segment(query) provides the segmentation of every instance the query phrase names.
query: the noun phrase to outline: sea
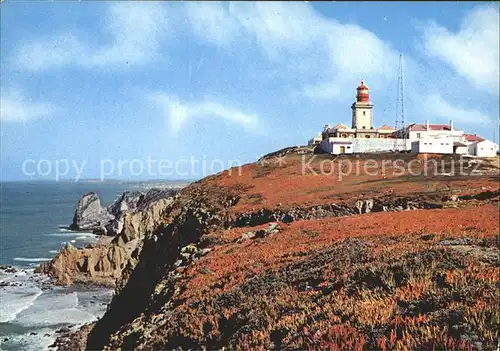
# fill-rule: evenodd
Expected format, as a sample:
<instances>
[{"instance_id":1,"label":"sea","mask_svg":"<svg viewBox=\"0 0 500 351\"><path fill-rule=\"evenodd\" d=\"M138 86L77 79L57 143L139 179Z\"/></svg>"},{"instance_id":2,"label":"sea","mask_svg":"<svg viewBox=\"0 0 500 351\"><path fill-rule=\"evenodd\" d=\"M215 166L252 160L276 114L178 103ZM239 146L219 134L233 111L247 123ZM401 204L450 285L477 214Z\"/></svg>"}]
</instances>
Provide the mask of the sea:
<instances>
[{"instance_id":1,"label":"sea","mask_svg":"<svg viewBox=\"0 0 500 351\"><path fill-rule=\"evenodd\" d=\"M25 182L0 182L0 264L12 266L13 269L0 269L0 350L50 350L50 345L54 343L58 330L65 327L73 330L82 324L94 321L104 314L113 294L113 290L108 288L91 288L82 286L62 287L53 285L51 279L44 275L34 273L34 268L44 261L50 261L68 241L75 247L83 247L97 240L93 233L75 232L66 229L72 221L75 208L81 196L85 193L93 191L99 195L103 206L109 205L124 192L134 190L144 191L160 184L147 182L107 181L61 181L57 182L43 181L27 181ZM161 183L160 186L172 187L170 183Z\"/></svg>"}]
</instances>

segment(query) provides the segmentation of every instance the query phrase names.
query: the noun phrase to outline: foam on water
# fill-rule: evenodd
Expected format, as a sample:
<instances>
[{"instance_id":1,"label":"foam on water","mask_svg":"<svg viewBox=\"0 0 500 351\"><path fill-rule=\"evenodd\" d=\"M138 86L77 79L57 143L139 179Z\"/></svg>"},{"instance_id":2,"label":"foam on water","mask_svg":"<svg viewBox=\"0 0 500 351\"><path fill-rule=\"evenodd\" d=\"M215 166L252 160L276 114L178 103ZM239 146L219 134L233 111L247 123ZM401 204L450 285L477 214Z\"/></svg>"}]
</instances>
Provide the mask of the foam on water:
<instances>
[{"instance_id":1,"label":"foam on water","mask_svg":"<svg viewBox=\"0 0 500 351\"><path fill-rule=\"evenodd\" d=\"M2 273L1 280L3 283L7 283L10 285L5 285L0 288L0 301L2 302L2 306L0 309L0 323L6 323L15 319L18 314L32 306L37 299L42 295L42 291L35 283L28 280L26 272L16 272L16 274L10 273L11 274Z\"/></svg>"},{"instance_id":2,"label":"foam on water","mask_svg":"<svg viewBox=\"0 0 500 351\"><path fill-rule=\"evenodd\" d=\"M39 299L36 304L32 304L29 308L22 311L17 317L15 322L25 327L45 327L56 326L64 324L75 324L91 322L96 319L96 315L80 310L78 304L78 296L77 292L70 293L51 291L50 293L42 295Z\"/></svg>"},{"instance_id":3,"label":"foam on water","mask_svg":"<svg viewBox=\"0 0 500 351\"><path fill-rule=\"evenodd\" d=\"M48 234L48 236L59 237L73 237L78 236L91 237L95 237L98 235L88 232L80 232L68 231L66 232L60 233L56 233Z\"/></svg>"},{"instance_id":4,"label":"foam on water","mask_svg":"<svg viewBox=\"0 0 500 351\"><path fill-rule=\"evenodd\" d=\"M20 257L16 257L12 260L22 262L37 262L50 261L53 259L51 258L30 258Z\"/></svg>"},{"instance_id":5,"label":"foam on water","mask_svg":"<svg viewBox=\"0 0 500 351\"><path fill-rule=\"evenodd\" d=\"M0 272L0 281L5 282L0 288L0 300L2 304L0 311L0 350L49 350L48 346L52 344L57 336L55 331L63 326L75 325L73 330L82 324L94 321L105 313L107 305L112 298L112 289L89 289L79 290L75 287L63 287L53 286L47 276L33 273L33 270L18 270L16 273L10 273Z\"/></svg>"},{"instance_id":6,"label":"foam on water","mask_svg":"<svg viewBox=\"0 0 500 351\"><path fill-rule=\"evenodd\" d=\"M15 319L17 315L26 309L33 305L36 299L43 294L41 289L34 287L21 290L15 289L17 287L13 287L13 289L8 289L12 287L8 287L5 289L0 290L0 300L2 301L9 302L2 304L0 311L0 323L6 323L11 321Z\"/></svg>"},{"instance_id":7,"label":"foam on water","mask_svg":"<svg viewBox=\"0 0 500 351\"><path fill-rule=\"evenodd\" d=\"M11 351L9 350L16 351L21 350L26 351L30 351L53 350L49 346L53 344L57 336L52 329L48 328L44 328L42 329L37 329L36 334L27 333L21 334L10 334L7 341L0 340L0 350Z\"/></svg>"}]
</instances>

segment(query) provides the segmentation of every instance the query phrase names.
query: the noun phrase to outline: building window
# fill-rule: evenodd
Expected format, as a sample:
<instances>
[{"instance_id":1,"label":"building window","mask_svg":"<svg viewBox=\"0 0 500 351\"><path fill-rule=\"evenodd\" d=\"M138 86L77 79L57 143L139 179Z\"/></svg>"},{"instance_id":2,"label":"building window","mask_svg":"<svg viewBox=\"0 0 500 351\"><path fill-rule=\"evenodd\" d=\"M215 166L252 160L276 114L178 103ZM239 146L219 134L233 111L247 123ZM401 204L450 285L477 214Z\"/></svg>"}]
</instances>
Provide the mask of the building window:
<instances>
[{"instance_id":1,"label":"building window","mask_svg":"<svg viewBox=\"0 0 500 351\"><path fill-rule=\"evenodd\" d=\"M370 136L369 135L365 135L365 138L370 138Z\"/></svg>"},{"instance_id":2,"label":"building window","mask_svg":"<svg viewBox=\"0 0 500 351\"><path fill-rule=\"evenodd\" d=\"M421 138L421 133L418 133L416 134L417 138Z\"/></svg>"},{"instance_id":3,"label":"building window","mask_svg":"<svg viewBox=\"0 0 500 351\"><path fill-rule=\"evenodd\" d=\"M444 143L441 143L441 145L444 145Z\"/></svg>"},{"instance_id":4,"label":"building window","mask_svg":"<svg viewBox=\"0 0 500 351\"><path fill-rule=\"evenodd\" d=\"M346 134L344 133L342 134L341 135L342 138L346 138Z\"/></svg>"},{"instance_id":5,"label":"building window","mask_svg":"<svg viewBox=\"0 0 500 351\"><path fill-rule=\"evenodd\" d=\"M365 116L366 115L366 111L363 111L363 115Z\"/></svg>"},{"instance_id":6,"label":"building window","mask_svg":"<svg viewBox=\"0 0 500 351\"><path fill-rule=\"evenodd\" d=\"M349 149L352 147L348 146L345 148Z\"/></svg>"},{"instance_id":7,"label":"building window","mask_svg":"<svg viewBox=\"0 0 500 351\"><path fill-rule=\"evenodd\" d=\"M362 129L366 129L366 127L364 126L362 126Z\"/></svg>"},{"instance_id":8,"label":"building window","mask_svg":"<svg viewBox=\"0 0 500 351\"><path fill-rule=\"evenodd\" d=\"M427 145L427 143L424 143L424 145Z\"/></svg>"}]
</instances>

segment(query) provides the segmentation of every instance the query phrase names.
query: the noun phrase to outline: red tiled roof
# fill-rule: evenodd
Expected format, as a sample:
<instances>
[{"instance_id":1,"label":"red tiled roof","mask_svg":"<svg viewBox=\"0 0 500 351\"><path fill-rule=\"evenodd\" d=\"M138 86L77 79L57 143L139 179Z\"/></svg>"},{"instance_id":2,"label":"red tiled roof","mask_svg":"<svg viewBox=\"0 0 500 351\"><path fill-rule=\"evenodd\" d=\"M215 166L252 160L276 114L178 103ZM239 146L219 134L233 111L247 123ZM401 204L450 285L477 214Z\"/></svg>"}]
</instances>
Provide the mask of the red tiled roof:
<instances>
[{"instance_id":1,"label":"red tiled roof","mask_svg":"<svg viewBox=\"0 0 500 351\"><path fill-rule=\"evenodd\" d=\"M339 123L341 124L337 124L334 128L333 126L333 130L344 129L349 129L349 127L342 123Z\"/></svg>"},{"instance_id":2,"label":"red tiled roof","mask_svg":"<svg viewBox=\"0 0 500 351\"><path fill-rule=\"evenodd\" d=\"M435 131L446 130L451 130L449 125L441 124L429 124L429 130ZM427 127L426 124L412 124L408 126L408 129L411 131L427 131Z\"/></svg>"},{"instance_id":3,"label":"red tiled roof","mask_svg":"<svg viewBox=\"0 0 500 351\"><path fill-rule=\"evenodd\" d=\"M385 124L383 125L377 129L390 130L395 130L395 129Z\"/></svg>"},{"instance_id":4,"label":"red tiled roof","mask_svg":"<svg viewBox=\"0 0 500 351\"><path fill-rule=\"evenodd\" d=\"M486 139L484 139L479 136L475 134L466 134L465 137L465 139L469 142L470 142L482 141Z\"/></svg>"}]
</instances>

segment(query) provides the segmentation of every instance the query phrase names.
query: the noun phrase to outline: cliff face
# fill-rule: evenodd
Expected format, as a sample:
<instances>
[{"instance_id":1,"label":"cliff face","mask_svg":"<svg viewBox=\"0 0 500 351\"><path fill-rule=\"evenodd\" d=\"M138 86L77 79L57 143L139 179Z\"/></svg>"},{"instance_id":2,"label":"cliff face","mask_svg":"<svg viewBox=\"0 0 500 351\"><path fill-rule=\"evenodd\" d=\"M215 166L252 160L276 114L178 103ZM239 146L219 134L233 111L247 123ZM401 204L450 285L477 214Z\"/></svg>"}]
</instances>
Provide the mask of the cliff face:
<instances>
[{"instance_id":1,"label":"cliff face","mask_svg":"<svg viewBox=\"0 0 500 351\"><path fill-rule=\"evenodd\" d=\"M108 245L104 243L96 245L91 245L86 248L78 249L68 243L51 262L42 263L35 271L37 273L45 273L55 278L57 283L63 285L70 285L74 283L79 283L114 286L115 280L121 276L121 272L127 262L130 253L123 247L116 245Z\"/></svg>"},{"instance_id":2,"label":"cliff face","mask_svg":"<svg viewBox=\"0 0 500 351\"><path fill-rule=\"evenodd\" d=\"M495 237L499 232L498 179L491 169L479 176L432 176L396 175L391 167L383 175L351 174L339 180L334 173L314 175L302 172L303 159L294 151L285 153L285 165L276 165L271 157L266 165L254 164L206 178L185 188L170 202L146 215L137 213L125 220L135 234L115 237L116 242L138 237L142 243L125 269L107 313L89 332L87 349L219 349L223 347L247 349L364 349L467 348L488 349L496 347L499 318L494 306L499 262ZM314 170L324 166L320 162L332 161L327 154L309 163ZM402 155L404 163L412 162L413 156ZM448 168L454 159L444 159Z\"/></svg>"},{"instance_id":3,"label":"cliff face","mask_svg":"<svg viewBox=\"0 0 500 351\"><path fill-rule=\"evenodd\" d=\"M175 192L171 190L151 189L145 194L138 192L126 192L106 209L101 206L98 196L94 193L85 194L80 200L75 211L75 218L71 227L81 229L93 229L98 233L107 234L107 237L101 237L96 244L90 245L84 248L75 248L68 243L50 262L44 262L35 271L55 277L57 284L68 285L75 283L83 283L115 286L117 279L121 285L124 280L122 273L125 269L131 269L135 264L142 245L142 239L161 225L163 218L169 214L168 209L174 198ZM104 225L103 218L107 220Z\"/></svg>"}]
</instances>

